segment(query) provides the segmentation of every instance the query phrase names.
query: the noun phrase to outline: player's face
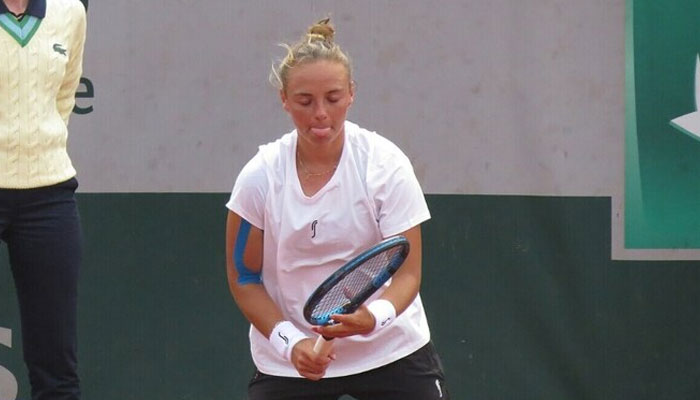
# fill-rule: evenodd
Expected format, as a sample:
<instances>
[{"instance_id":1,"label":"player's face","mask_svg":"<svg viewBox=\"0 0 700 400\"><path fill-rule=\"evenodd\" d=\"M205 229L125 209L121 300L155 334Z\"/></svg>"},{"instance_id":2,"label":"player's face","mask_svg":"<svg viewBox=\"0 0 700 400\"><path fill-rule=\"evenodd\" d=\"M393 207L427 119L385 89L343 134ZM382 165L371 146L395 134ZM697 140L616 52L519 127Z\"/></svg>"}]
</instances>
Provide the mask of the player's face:
<instances>
[{"instance_id":1,"label":"player's face","mask_svg":"<svg viewBox=\"0 0 700 400\"><path fill-rule=\"evenodd\" d=\"M291 69L288 75L286 90L280 91L283 107L290 115L297 129L300 139L316 144L321 144L333 142L342 137L344 123L348 109L353 101L354 91L345 67L339 62L323 60L298 65Z\"/></svg>"}]
</instances>

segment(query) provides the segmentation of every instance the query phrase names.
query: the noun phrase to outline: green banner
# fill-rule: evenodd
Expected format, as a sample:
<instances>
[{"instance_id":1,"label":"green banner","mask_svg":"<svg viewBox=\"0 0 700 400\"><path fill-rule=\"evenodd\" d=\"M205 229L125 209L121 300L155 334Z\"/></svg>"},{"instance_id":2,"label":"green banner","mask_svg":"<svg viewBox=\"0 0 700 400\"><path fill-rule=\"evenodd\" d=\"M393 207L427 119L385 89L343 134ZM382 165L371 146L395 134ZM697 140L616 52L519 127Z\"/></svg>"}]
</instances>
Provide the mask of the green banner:
<instances>
[{"instance_id":1,"label":"green banner","mask_svg":"<svg viewBox=\"0 0 700 400\"><path fill-rule=\"evenodd\" d=\"M698 112L698 79L700 43L700 2L689 0L666 2L646 0L628 0L626 24L626 154L625 181L625 247L633 249L700 249L700 118Z\"/></svg>"}]
</instances>

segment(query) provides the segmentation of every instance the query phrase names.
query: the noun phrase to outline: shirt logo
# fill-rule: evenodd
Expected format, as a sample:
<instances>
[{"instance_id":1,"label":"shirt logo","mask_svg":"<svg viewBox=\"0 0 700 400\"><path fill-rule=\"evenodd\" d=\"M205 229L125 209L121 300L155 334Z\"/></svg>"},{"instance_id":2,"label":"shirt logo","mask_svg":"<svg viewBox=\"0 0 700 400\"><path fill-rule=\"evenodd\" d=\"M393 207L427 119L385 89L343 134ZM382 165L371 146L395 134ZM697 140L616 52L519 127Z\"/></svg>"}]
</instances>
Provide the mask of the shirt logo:
<instances>
[{"instance_id":1,"label":"shirt logo","mask_svg":"<svg viewBox=\"0 0 700 400\"><path fill-rule=\"evenodd\" d=\"M316 226L318 222L318 220L314 220L311 225L312 234L311 238L315 238L316 236Z\"/></svg>"},{"instance_id":2,"label":"shirt logo","mask_svg":"<svg viewBox=\"0 0 700 400\"><path fill-rule=\"evenodd\" d=\"M58 53L65 56L67 51L65 48L64 49L60 43L55 43L53 46L53 50Z\"/></svg>"}]
</instances>

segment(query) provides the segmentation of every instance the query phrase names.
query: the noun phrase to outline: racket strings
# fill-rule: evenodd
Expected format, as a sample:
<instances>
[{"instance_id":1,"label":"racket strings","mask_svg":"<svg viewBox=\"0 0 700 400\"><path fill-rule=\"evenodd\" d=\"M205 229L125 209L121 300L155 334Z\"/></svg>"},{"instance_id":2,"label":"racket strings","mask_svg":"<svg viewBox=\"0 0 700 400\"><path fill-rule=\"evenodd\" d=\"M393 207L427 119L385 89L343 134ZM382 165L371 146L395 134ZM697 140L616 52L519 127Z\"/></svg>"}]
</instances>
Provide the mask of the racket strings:
<instances>
[{"instance_id":1,"label":"racket strings","mask_svg":"<svg viewBox=\"0 0 700 400\"><path fill-rule=\"evenodd\" d=\"M331 324L330 315L340 313L345 313L351 311L346 309L347 305L359 303L357 297L366 292L368 288L373 287L375 279L384 273L393 260L398 256L401 249L400 247L395 247L378 254L370 258L346 275L332 288L328 292L318 303L314 308L312 312L312 318L321 321L328 320Z\"/></svg>"}]
</instances>

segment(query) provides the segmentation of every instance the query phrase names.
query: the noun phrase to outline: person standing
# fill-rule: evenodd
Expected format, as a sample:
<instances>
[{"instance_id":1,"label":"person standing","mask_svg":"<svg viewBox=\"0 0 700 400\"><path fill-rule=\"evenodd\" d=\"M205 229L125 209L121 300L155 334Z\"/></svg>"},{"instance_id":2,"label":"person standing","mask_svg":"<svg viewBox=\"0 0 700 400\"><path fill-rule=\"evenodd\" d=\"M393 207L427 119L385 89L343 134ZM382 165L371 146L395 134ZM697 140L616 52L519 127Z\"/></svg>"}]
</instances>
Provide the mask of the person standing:
<instances>
[{"instance_id":1,"label":"person standing","mask_svg":"<svg viewBox=\"0 0 700 400\"><path fill-rule=\"evenodd\" d=\"M6 244L19 303L24 360L28 369L32 400L72 400L80 398L80 384L77 369L77 285L82 253L82 235L75 194L78 184L76 173L67 152L67 128L81 74L86 30L86 15L84 5L78 0L0 0L0 239Z\"/></svg>"},{"instance_id":2,"label":"person standing","mask_svg":"<svg viewBox=\"0 0 700 400\"><path fill-rule=\"evenodd\" d=\"M430 218L430 213L410 162L401 150L386 138L345 119L354 99L355 90L349 58L334 41L335 30L327 18L313 25L297 44L287 46L288 53L270 76L277 85L283 109L289 114L296 129L263 146L238 175L229 201L226 238L228 283L234 300L251 325L249 333L252 356L256 369L248 388L248 400L335 399L347 393L361 400L426 400L449 399L440 359L430 339L430 331L419 293L422 265L420 224ZM354 256L385 238L400 234L409 239L411 251L403 266L390 281L353 314L332 316L336 325L312 328L304 319L302 310L308 296L329 275ZM331 354L318 354L313 351L314 341L319 334L335 339Z\"/></svg>"}]
</instances>

